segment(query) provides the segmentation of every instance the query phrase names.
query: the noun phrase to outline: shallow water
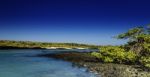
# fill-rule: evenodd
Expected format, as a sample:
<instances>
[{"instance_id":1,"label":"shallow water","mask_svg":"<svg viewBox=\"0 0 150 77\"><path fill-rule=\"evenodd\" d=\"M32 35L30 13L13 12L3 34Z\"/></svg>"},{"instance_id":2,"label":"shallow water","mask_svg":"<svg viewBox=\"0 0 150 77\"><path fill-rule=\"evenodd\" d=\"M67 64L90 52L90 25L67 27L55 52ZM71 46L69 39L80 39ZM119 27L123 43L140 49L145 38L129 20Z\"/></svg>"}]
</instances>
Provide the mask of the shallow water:
<instances>
[{"instance_id":1,"label":"shallow water","mask_svg":"<svg viewBox=\"0 0 150 77\"><path fill-rule=\"evenodd\" d=\"M25 50L0 50L0 77L96 77L96 75L92 73L85 71L88 69L84 68L81 68L75 67L69 62L64 61L60 60L52 59L53 58L36 57L32 57L35 55L39 54L43 54L46 52L42 52L45 50L31 50L27 49ZM51 53L57 53L54 50L52 51L48 51ZM46 53L48 53L47 51Z\"/></svg>"}]
</instances>

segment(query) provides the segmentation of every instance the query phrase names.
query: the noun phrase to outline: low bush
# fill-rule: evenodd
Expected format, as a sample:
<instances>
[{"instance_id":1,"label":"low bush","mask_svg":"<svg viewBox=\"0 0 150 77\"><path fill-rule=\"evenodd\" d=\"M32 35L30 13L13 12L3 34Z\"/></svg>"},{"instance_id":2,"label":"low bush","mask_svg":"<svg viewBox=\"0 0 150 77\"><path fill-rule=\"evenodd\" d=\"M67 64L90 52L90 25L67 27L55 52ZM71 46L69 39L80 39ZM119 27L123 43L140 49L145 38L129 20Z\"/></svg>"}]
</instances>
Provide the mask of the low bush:
<instances>
[{"instance_id":1,"label":"low bush","mask_svg":"<svg viewBox=\"0 0 150 77\"><path fill-rule=\"evenodd\" d=\"M107 47L101 47L99 52L94 52L90 54L94 56L95 56L95 57L104 62L115 62L120 63L131 62L135 62L137 58L137 56L134 52L130 51L128 52L123 49L123 48L116 46L109 46Z\"/></svg>"},{"instance_id":2,"label":"low bush","mask_svg":"<svg viewBox=\"0 0 150 77\"><path fill-rule=\"evenodd\" d=\"M150 68L150 56L146 57L141 57L139 61L140 61L142 65L144 65L146 67Z\"/></svg>"}]
</instances>

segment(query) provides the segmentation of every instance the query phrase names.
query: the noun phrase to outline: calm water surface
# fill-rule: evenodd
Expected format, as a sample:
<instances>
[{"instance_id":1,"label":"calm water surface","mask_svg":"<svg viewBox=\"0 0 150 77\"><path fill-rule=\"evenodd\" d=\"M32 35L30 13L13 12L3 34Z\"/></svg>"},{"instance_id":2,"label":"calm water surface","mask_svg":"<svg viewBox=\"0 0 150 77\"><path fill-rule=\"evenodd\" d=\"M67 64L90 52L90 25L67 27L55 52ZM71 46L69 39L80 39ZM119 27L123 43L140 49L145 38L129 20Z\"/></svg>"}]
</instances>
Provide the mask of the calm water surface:
<instances>
[{"instance_id":1,"label":"calm water surface","mask_svg":"<svg viewBox=\"0 0 150 77\"><path fill-rule=\"evenodd\" d=\"M45 52L42 52L45 50L31 50L27 49L25 50L0 50L0 77L96 77L96 75L92 73L87 72L86 69L87 68L80 68L72 66L73 65L69 62L67 62L60 60L52 59L52 58L34 57L32 56L39 54L44 54ZM46 52L47 53L57 53L54 50L52 51Z\"/></svg>"}]
</instances>

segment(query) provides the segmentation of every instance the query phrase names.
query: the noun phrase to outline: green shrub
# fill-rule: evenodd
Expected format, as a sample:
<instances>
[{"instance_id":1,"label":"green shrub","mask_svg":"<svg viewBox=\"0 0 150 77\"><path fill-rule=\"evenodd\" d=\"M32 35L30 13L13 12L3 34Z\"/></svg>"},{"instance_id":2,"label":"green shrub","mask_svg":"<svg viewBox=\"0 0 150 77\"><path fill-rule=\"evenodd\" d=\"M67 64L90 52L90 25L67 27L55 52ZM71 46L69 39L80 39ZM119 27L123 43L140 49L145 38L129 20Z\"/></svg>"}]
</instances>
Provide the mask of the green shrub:
<instances>
[{"instance_id":1,"label":"green shrub","mask_svg":"<svg viewBox=\"0 0 150 77\"><path fill-rule=\"evenodd\" d=\"M103 58L102 57L101 53L94 52L90 54L93 56L96 56L94 57L101 59L99 58Z\"/></svg>"},{"instance_id":2,"label":"green shrub","mask_svg":"<svg viewBox=\"0 0 150 77\"><path fill-rule=\"evenodd\" d=\"M127 63L128 62L135 62L137 60L137 56L134 52L130 51L129 52L125 52L126 54L125 55Z\"/></svg>"},{"instance_id":3,"label":"green shrub","mask_svg":"<svg viewBox=\"0 0 150 77\"><path fill-rule=\"evenodd\" d=\"M125 62L135 62L136 60L136 54L135 53L130 51L131 52L126 52L123 48L115 46L109 46L107 47L101 47L99 52L94 52L90 55L96 56L94 57L98 58L104 62L116 62L120 63Z\"/></svg>"},{"instance_id":4,"label":"green shrub","mask_svg":"<svg viewBox=\"0 0 150 77\"><path fill-rule=\"evenodd\" d=\"M146 67L150 68L150 56L146 57L141 57L140 61L142 65L144 65Z\"/></svg>"},{"instance_id":5,"label":"green shrub","mask_svg":"<svg viewBox=\"0 0 150 77\"><path fill-rule=\"evenodd\" d=\"M110 57L106 56L107 57L103 57L103 61L107 63L110 63L114 61L114 59Z\"/></svg>"}]
</instances>

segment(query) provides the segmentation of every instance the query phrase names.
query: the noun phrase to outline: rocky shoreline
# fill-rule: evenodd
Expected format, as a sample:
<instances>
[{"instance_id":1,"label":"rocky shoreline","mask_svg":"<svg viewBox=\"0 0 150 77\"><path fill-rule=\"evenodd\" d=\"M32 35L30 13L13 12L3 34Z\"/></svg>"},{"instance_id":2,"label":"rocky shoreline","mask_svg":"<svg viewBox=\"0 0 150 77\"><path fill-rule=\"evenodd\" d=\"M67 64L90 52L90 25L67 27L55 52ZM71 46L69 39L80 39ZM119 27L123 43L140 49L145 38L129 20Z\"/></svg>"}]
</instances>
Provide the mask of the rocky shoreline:
<instances>
[{"instance_id":1,"label":"rocky shoreline","mask_svg":"<svg viewBox=\"0 0 150 77\"><path fill-rule=\"evenodd\" d=\"M59 59L60 59L71 62L77 66L80 67L84 67L88 68L89 71L94 73L98 75L100 77L150 77L150 71L145 70L141 69L141 67L137 65L130 65L120 64L108 63L104 63L98 62L96 58L92 56L88 55L91 53L82 53L73 52L69 53L65 53L55 54L50 54L40 55L38 56L49 57Z\"/></svg>"}]
</instances>

